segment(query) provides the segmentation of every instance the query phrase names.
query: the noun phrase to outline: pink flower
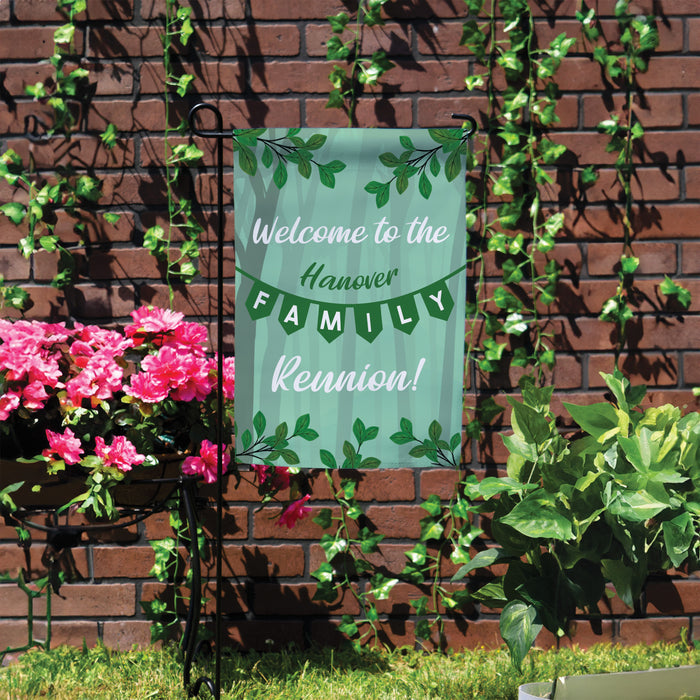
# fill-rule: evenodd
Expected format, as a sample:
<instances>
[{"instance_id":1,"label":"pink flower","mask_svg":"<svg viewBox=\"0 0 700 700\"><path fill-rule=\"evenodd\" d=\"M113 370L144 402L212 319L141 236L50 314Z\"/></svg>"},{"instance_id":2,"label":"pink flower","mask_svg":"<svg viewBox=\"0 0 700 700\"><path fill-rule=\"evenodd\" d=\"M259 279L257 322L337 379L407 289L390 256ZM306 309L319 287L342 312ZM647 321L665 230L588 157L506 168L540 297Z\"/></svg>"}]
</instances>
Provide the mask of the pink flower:
<instances>
[{"instance_id":1,"label":"pink flower","mask_svg":"<svg viewBox=\"0 0 700 700\"><path fill-rule=\"evenodd\" d=\"M256 475L261 485L267 483L273 489L278 491L289 488L290 480L289 467L272 466L257 464L252 464L251 467L256 473Z\"/></svg>"},{"instance_id":2,"label":"pink flower","mask_svg":"<svg viewBox=\"0 0 700 700\"><path fill-rule=\"evenodd\" d=\"M165 309L149 306L144 306L130 313L134 322L124 328L127 337L134 338L135 345L141 344L147 335L156 335L160 336L171 334L184 319L184 314ZM163 338L157 339L162 342Z\"/></svg>"},{"instance_id":3,"label":"pink flower","mask_svg":"<svg viewBox=\"0 0 700 700\"><path fill-rule=\"evenodd\" d=\"M147 403L157 403L167 398L169 393L169 387L160 378L149 373L139 373L131 377L130 386L125 386L124 389L126 393Z\"/></svg>"},{"instance_id":4,"label":"pink flower","mask_svg":"<svg viewBox=\"0 0 700 700\"><path fill-rule=\"evenodd\" d=\"M192 475L198 475L203 477L206 483L213 483L217 481L218 467L218 447L210 441L205 439L200 446L200 456L192 456L185 458L182 467L183 474ZM230 459L229 455L225 452L225 448L221 447L224 449L222 456L222 473L226 472Z\"/></svg>"},{"instance_id":5,"label":"pink flower","mask_svg":"<svg viewBox=\"0 0 700 700\"><path fill-rule=\"evenodd\" d=\"M199 323L189 322L181 322L174 330L172 336L165 341L165 344L202 356L205 354L208 335L207 328L203 325Z\"/></svg>"},{"instance_id":6,"label":"pink flower","mask_svg":"<svg viewBox=\"0 0 700 700\"><path fill-rule=\"evenodd\" d=\"M264 483L267 477L267 472L269 468L268 465L258 464L251 464L251 468L255 471L260 484Z\"/></svg>"},{"instance_id":7,"label":"pink flower","mask_svg":"<svg viewBox=\"0 0 700 700\"><path fill-rule=\"evenodd\" d=\"M30 410L36 410L42 408L49 396L44 387L43 383L39 381L34 381L26 385L22 393L23 402L23 406Z\"/></svg>"},{"instance_id":8,"label":"pink flower","mask_svg":"<svg viewBox=\"0 0 700 700\"><path fill-rule=\"evenodd\" d=\"M209 372L209 363L202 357L198 357L191 354L180 356L180 366L184 374L178 384L173 386L172 399L179 401L193 401L191 400L203 401L210 393L214 385L214 381Z\"/></svg>"},{"instance_id":9,"label":"pink flower","mask_svg":"<svg viewBox=\"0 0 700 700\"><path fill-rule=\"evenodd\" d=\"M310 499L310 495L308 493L300 499L291 503L281 514L278 523L279 526L286 525L291 529L297 522L305 517L310 513L312 509L304 504Z\"/></svg>"},{"instance_id":10,"label":"pink flower","mask_svg":"<svg viewBox=\"0 0 700 700\"><path fill-rule=\"evenodd\" d=\"M225 399L234 400L235 388L235 357L225 357L223 360L223 392Z\"/></svg>"},{"instance_id":11,"label":"pink flower","mask_svg":"<svg viewBox=\"0 0 700 700\"><path fill-rule=\"evenodd\" d=\"M70 428L67 428L63 435L59 434L47 429L46 436L50 446L42 451L42 456L53 459L56 454L59 459L63 459L68 464L76 464L80 461L80 457L83 453L80 439L76 438Z\"/></svg>"},{"instance_id":12,"label":"pink flower","mask_svg":"<svg viewBox=\"0 0 700 700\"><path fill-rule=\"evenodd\" d=\"M66 383L67 394L73 406L79 406L84 398L92 398L98 401L110 399L114 394L122 389L123 371L113 359L102 353L98 353L90 357L82 371Z\"/></svg>"},{"instance_id":13,"label":"pink flower","mask_svg":"<svg viewBox=\"0 0 700 700\"><path fill-rule=\"evenodd\" d=\"M127 472L131 470L132 466L140 464L145 460L145 456L141 454L137 453L135 446L124 436L119 435L114 437L112 443L108 447L103 438L99 436L95 438L95 453L103 462L105 466L114 466L122 472Z\"/></svg>"},{"instance_id":14,"label":"pink flower","mask_svg":"<svg viewBox=\"0 0 700 700\"><path fill-rule=\"evenodd\" d=\"M0 397L0 421L4 421L8 419L11 412L19 407L20 401L20 396L15 392L9 391Z\"/></svg>"}]
</instances>

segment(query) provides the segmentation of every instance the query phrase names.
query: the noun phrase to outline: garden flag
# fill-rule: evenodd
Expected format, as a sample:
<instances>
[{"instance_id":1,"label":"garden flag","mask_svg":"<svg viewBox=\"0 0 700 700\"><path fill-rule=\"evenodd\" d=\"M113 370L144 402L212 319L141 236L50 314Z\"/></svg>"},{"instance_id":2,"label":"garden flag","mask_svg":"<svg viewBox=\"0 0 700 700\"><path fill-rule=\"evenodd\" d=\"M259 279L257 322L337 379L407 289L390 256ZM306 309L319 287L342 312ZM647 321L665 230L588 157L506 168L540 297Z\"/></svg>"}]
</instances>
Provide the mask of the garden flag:
<instances>
[{"instance_id":1,"label":"garden flag","mask_svg":"<svg viewBox=\"0 0 700 700\"><path fill-rule=\"evenodd\" d=\"M427 435L429 423L438 420L446 438L461 431L466 269L464 168L468 136L460 129L401 130L391 129L252 129L234 131L236 166L234 172L236 279L236 421L240 435L243 425L253 430L254 416L260 411L269 426L287 422L290 436L299 417L308 414L311 427L320 434L317 440L295 443L301 467L329 466L321 451L335 455L341 465L358 417L374 439L362 447L362 452L379 459L383 468L407 465L409 447L390 440L404 418L412 422L416 434Z\"/></svg>"}]
</instances>

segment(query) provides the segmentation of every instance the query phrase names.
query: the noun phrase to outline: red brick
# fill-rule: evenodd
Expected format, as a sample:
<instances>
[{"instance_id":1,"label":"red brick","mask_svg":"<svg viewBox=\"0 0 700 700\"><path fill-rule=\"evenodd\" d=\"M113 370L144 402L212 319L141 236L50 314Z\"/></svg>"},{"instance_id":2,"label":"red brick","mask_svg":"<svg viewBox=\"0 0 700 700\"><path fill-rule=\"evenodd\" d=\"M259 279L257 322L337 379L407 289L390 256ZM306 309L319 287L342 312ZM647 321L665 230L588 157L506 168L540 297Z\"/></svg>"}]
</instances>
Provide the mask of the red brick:
<instances>
[{"instance_id":1,"label":"red brick","mask_svg":"<svg viewBox=\"0 0 700 700\"><path fill-rule=\"evenodd\" d=\"M689 40L688 51L696 53L700 51L700 17L690 17L686 22L689 31L688 32Z\"/></svg>"},{"instance_id":2,"label":"red brick","mask_svg":"<svg viewBox=\"0 0 700 700\"><path fill-rule=\"evenodd\" d=\"M22 0L15 8L15 18L21 22L65 22L66 15L57 10L54 0ZM80 20L100 20L131 19L133 15L132 10L132 3L127 3L99 0L88 0L86 12L77 14L75 19Z\"/></svg>"},{"instance_id":3,"label":"red brick","mask_svg":"<svg viewBox=\"0 0 700 700\"><path fill-rule=\"evenodd\" d=\"M481 123L482 117L486 110L488 103L486 98L481 96L460 96L428 97L420 96L417 101L418 105L418 126L423 128L442 127L457 127L463 123L458 119L453 119L452 114L468 114Z\"/></svg>"},{"instance_id":4,"label":"red brick","mask_svg":"<svg viewBox=\"0 0 700 700\"><path fill-rule=\"evenodd\" d=\"M26 95L25 88L38 82L44 83L54 75L54 68L50 65L38 63L13 63L11 71L7 72L3 82L4 86L13 97L20 97Z\"/></svg>"},{"instance_id":5,"label":"red brick","mask_svg":"<svg viewBox=\"0 0 700 700\"><path fill-rule=\"evenodd\" d=\"M98 627L97 622L75 622L53 620L51 627L51 648L55 648L61 645L68 645L81 648L84 642L91 649L99 642ZM0 626L0 645L4 650L8 647L21 647L27 644L29 640L27 621L3 620ZM33 623L33 640L43 642L46 637L46 622L36 618Z\"/></svg>"},{"instance_id":6,"label":"red brick","mask_svg":"<svg viewBox=\"0 0 700 700\"><path fill-rule=\"evenodd\" d=\"M334 15L347 9L340 0L308 0L302 3L291 3L284 0L258 0L251 6L252 18L256 20L303 20L308 19L317 20L328 15Z\"/></svg>"},{"instance_id":7,"label":"red brick","mask_svg":"<svg viewBox=\"0 0 700 700\"><path fill-rule=\"evenodd\" d=\"M365 32L362 45L362 52L366 57L378 50L383 50L393 57L398 56L410 55L413 31L410 26L393 22L386 22L384 26L377 26L372 32ZM326 24L307 24L305 28L306 50L308 55L314 57L326 57L326 41L333 35L330 30L330 25ZM350 37L347 33L339 36L342 41L348 41ZM382 80L391 82L389 73Z\"/></svg>"},{"instance_id":8,"label":"red brick","mask_svg":"<svg viewBox=\"0 0 700 700\"><path fill-rule=\"evenodd\" d=\"M687 199L696 199L700 198L700 167L694 166L685 168L686 186L686 191L685 195Z\"/></svg>"},{"instance_id":9,"label":"red brick","mask_svg":"<svg viewBox=\"0 0 700 700\"><path fill-rule=\"evenodd\" d=\"M700 613L700 582L696 580L681 580L671 581L649 580L646 587L647 614L651 615L655 614L670 615L696 614Z\"/></svg>"},{"instance_id":10,"label":"red brick","mask_svg":"<svg viewBox=\"0 0 700 700\"><path fill-rule=\"evenodd\" d=\"M128 622L120 621L104 621L102 631L102 641L107 648L114 649L121 651L129 651L135 647L143 650L151 645L151 622L143 620L129 620Z\"/></svg>"},{"instance_id":11,"label":"red brick","mask_svg":"<svg viewBox=\"0 0 700 700\"><path fill-rule=\"evenodd\" d=\"M223 514L223 518L225 525L225 539L247 539L248 535L247 515L249 509L245 506L227 506ZM145 534L148 539L160 539L174 536L169 523L169 517L167 513L158 513L147 519L145 523ZM198 514L199 523L207 533L211 534L216 531L215 519L217 514L213 508L209 508Z\"/></svg>"},{"instance_id":12,"label":"red brick","mask_svg":"<svg viewBox=\"0 0 700 700\"><path fill-rule=\"evenodd\" d=\"M466 17L466 7L460 4L456 4L450 0L431 0L430 3L413 4L409 3L387 3L384 9L389 17L408 20L421 19L433 19L437 18L448 19L453 19L457 17Z\"/></svg>"},{"instance_id":13,"label":"red brick","mask_svg":"<svg viewBox=\"0 0 700 700\"><path fill-rule=\"evenodd\" d=\"M245 576L253 578L285 577L300 576L304 574L305 556L304 551L301 545L286 544L276 545L228 545L224 546L223 567L224 576Z\"/></svg>"},{"instance_id":14,"label":"red brick","mask_svg":"<svg viewBox=\"0 0 700 700\"><path fill-rule=\"evenodd\" d=\"M231 624L224 624L222 629L224 642L231 646L245 650L270 651L281 651L288 648L290 644L294 645L299 648L303 648L305 639L304 630L304 622L284 620L241 620Z\"/></svg>"},{"instance_id":15,"label":"red brick","mask_svg":"<svg viewBox=\"0 0 700 700\"><path fill-rule=\"evenodd\" d=\"M222 589L221 604L224 614L240 614L249 610L248 598L245 586L241 585L235 585L228 579L224 579ZM163 600L172 603L174 592L171 586L156 582L147 582L142 585L141 600L145 602L156 600ZM202 597L207 599L202 608L202 614L212 614L215 610L215 589L213 584L204 583L202 587ZM178 592L178 612L183 616L187 614L190 596L190 589L184 585Z\"/></svg>"},{"instance_id":16,"label":"red brick","mask_svg":"<svg viewBox=\"0 0 700 700\"><path fill-rule=\"evenodd\" d=\"M450 499L453 494L455 485L460 479L462 475L460 471L453 469L438 469L433 468L420 470L420 495L421 499L426 499L433 494L438 495L441 499L446 500Z\"/></svg>"},{"instance_id":17,"label":"red brick","mask_svg":"<svg viewBox=\"0 0 700 700\"><path fill-rule=\"evenodd\" d=\"M427 516L427 512L418 506L407 505L371 506L367 508L366 514L373 526L388 538L417 538L420 534L420 519Z\"/></svg>"},{"instance_id":18,"label":"red brick","mask_svg":"<svg viewBox=\"0 0 700 700\"><path fill-rule=\"evenodd\" d=\"M405 566L408 562L405 552L412 548L412 545L385 544L383 542L379 544L379 550L374 553L362 556L374 566L382 570L386 569L394 574L398 574ZM321 546L317 544L311 544L309 548L309 571L315 571L327 558L325 552Z\"/></svg>"},{"instance_id":19,"label":"red brick","mask_svg":"<svg viewBox=\"0 0 700 700\"><path fill-rule=\"evenodd\" d=\"M3 250L0 260L0 273L6 281L10 282L27 280L29 276L30 266L30 261L24 257L17 249Z\"/></svg>"},{"instance_id":20,"label":"red brick","mask_svg":"<svg viewBox=\"0 0 700 700\"><path fill-rule=\"evenodd\" d=\"M636 116L645 128L670 127L681 127L683 123L682 96L675 93L646 93L643 99L636 95L634 111ZM609 100L599 95L586 95L582 96L583 126L587 128L595 128L597 124L615 114L623 118L626 98L622 95L613 95Z\"/></svg>"},{"instance_id":21,"label":"red brick","mask_svg":"<svg viewBox=\"0 0 700 700\"><path fill-rule=\"evenodd\" d=\"M686 617L672 618L665 617L661 618L625 619L620 621L619 633L613 641L626 645L643 644L651 644L655 642L662 642L675 643L680 641L682 628L689 628L690 619Z\"/></svg>"},{"instance_id":22,"label":"red brick","mask_svg":"<svg viewBox=\"0 0 700 700\"><path fill-rule=\"evenodd\" d=\"M101 578L147 578L155 561L154 550L149 546L136 546L132 545L127 547L95 547L92 553L95 576Z\"/></svg>"},{"instance_id":23,"label":"red brick","mask_svg":"<svg viewBox=\"0 0 700 700\"><path fill-rule=\"evenodd\" d=\"M355 113L355 121L354 126L363 127L382 126L389 127L406 128L411 126L413 122L413 109L411 100L407 98L395 98L389 99L370 97L363 97L359 99ZM344 110L336 108L326 108L327 99L307 98L305 104L307 126L314 128L348 127L348 116Z\"/></svg>"},{"instance_id":24,"label":"red brick","mask_svg":"<svg viewBox=\"0 0 700 700\"><path fill-rule=\"evenodd\" d=\"M467 649L476 649L480 648L495 649L500 647L503 643L498 620L479 619L475 621L462 621L444 620L444 648L456 651ZM424 643L428 650L443 648L437 638L437 633L433 631L429 640Z\"/></svg>"},{"instance_id":25,"label":"red brick","mask_svg":"<svg viewBox=\"0 0 700 700\"><path fill-rule=\"evenodd\" d=\"M244 5L244 0L209 0L205 3L195 2L184 2L180 4L183 6L188 6L192 8L192 17L198 19L223 19L242 20L245 16ZM165 15L165 0L144 0L141 10L142 17L149 19L160 17Z\"/></svg>"},{"instance_id":26,"label":"red brick","mask_svg":"<svg viewBox=\"0 0 700 700\"><path fill-rule=\"evenodd\" d=\"M415 498L414 473L412 469L393 468L361 472L356 494L356 498L360 501L376 501L380 502L401 501L411 501ZM340 489L339 476L335 471L333 475L336 489Z\"/></svg>"},{"instance_id":27,"label":"red brick","mask_svg":"<svg viewBox=\"0 0 700 700\"><path fill-rule=\"evenodd\" d=\"M255 583L253 590L254 600L253 609L256 615L274 615L283 617L307 615L339 615L344 614L357 615L360 610L359 605L354 597L348 591L343 591L338 600L332 603L312 600L316 589L315 584L295 584Z\"/></svg>"},{"instance_id":28,"label":"red brick","mask_svg":"<svg viewBox=\"0 0 700 700\"><path fill-rule=\"evenodd\" d=\"M53 42L54 28L50 27L16 27L0 28L0 59L5 60L42 59L52 55L54 46ZM76 37L77 51L82 41L82 35L76 31Z\"/></svg>"},{"instance_id":29,"label":"red brick","mask_svg":"<svg viewBox=\"0 0 700 700\"><path fill-rule=\"evenodd\" d=\"M649 243L636 243L632 248L633 255L639 258L639 266L635 274L663 274L674 275L676 271L677 259L677 251L675 243ZM618 273L622 251L620 244L592 243L588 245L587 261L589 274L594 276L611 275Z\"/></svg>"},{"instance_id":30,"label":"red brick","mask_svg":"<svg viewBox=\"0 0 700 700\"><path fill-rule=\"evenodd\" d=\"M52 596L51 608L53 617L83 617L120 616L129 617L135 615L136 605L136 586L132 583L110 584L105 583L100 585L82 584L64 584L60 590L60 596ZM1 586L3 594L2 599L3 615L7 617L21 617L26 615L26 595L16 586L9 584ZM45 614L45 597L35 598L34 605L35 614L40 616Z\"/></svg>"},{"instance_id":31,"label":"red brick","mask_svg":"<svg viewBox=\"0 0 700 700\"><path fill-rule=\"evenodd\" d=\"M262 25L255 28L244 26L209 27L203 32L195 32L186 47L176 46L184 53L194 51L199 55L223 57L260 56L294 56L299 54L300 46L299 29L292 24L276 24L271 26ZM152 57L159 58L162 54L162 47L159 30L154 27L125 27L97 26L92 31L90 41L90 53L98 57L115 58L125 58L133 56Z\"/></svg>"},{"instance_id":32,"label":"red brick","mask_svg":"<svg viewBox=\"0 0 700 700\"><path fill-rule=\"evenodd\" d=\"M695 89L700 82L700 56L657 56L650 60L647 72L637 74L638 85L644 90L657 89L667 90L671 88L684 89Z\"/></svg>"},{"instance_id":33,"label":"red brick","mask_svg":"<svg viewBox=\"0 0 700 700\"><path fill-rule=\"evenodd\" d=\"M90 168L110 168L121 169L134 166L134 143L126 140L118 140L113 149L107 149L101 142L98 136L88 137L74 137L69 140L61 136L44 143L32 144L23 139L12 139L7 141L7 147L13 149L26 162L31 154L37 169L49 169L58 165L71 165L77 170L86 170Z\"/></svg>"},{"instance_id":34,"label":"red brick","mask_svg":"<svg viewBox=\"0 0 700 700\"><path fill-rule=\"evenodd\" d=\"M645 353L643 354L625 354L621 355L618 365L625 375L634 384L646 384L656 386L676 386L678 381L678 353L663 354ZM605 384L599 372L610 373L615 364L614 355L610 354L590 355L588 362L588 387L604 387Z\"/></svg>"},{"instance_id":35,"label":"red brick","mask_svg":"<svg viewBox=\"0 0 700 700\"><path fill-rule=\"evenodd\" d=\"M698 386L700 383L700 353L692 352L687 352L684 354L683 369L684 378L687 384Z\"/></svg>"},{"instance_id":36,"label":"red brick","mask_svg":"<svg viewBox=\"0 0 700 700\"><path fill-rule=\"evenodd\" d=\"M117 293L107 285L101 287L92 282L91 284L79 284L62 293L67 297L67 303L72 315L84 319L107 318L127 316L135 307L135 297L129 294L128 290L121 290Z\"/></svg>"}]
</instances>

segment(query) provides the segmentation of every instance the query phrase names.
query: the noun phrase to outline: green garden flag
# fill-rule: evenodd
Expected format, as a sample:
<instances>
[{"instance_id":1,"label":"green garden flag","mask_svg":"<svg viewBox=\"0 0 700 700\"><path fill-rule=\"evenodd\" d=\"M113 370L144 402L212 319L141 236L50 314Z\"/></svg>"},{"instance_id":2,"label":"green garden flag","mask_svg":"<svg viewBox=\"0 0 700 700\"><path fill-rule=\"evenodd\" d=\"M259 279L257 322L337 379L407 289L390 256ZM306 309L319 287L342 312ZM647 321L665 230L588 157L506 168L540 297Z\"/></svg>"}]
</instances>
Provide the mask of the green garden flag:
<instances>
[{"instance_id":1,"label":"green garden flag","mask_svg":"<svg viewBox=\"0 0 700 700\"><path fill-rule=\"evenodd\" d=\"M236 421L239 428L253 426L253 416L261 410L270 426L286 421L291 430L299 416L307 413L319 439L295 444L302 467L321 467L320 449L329 451L342 462L344 440L351 440L354 419L379 428L378 437L362 449L388 467L407 465L409 449L388 439L399 430L400 418L409 418L419 435L436 419L448 436L461 431L466 270L465 203L464 165L467 151L466 133L459 129L402 130L392 129L252 129L234 131L236 166L234 172L236 276Z\"/></svg>"}]
</instances>

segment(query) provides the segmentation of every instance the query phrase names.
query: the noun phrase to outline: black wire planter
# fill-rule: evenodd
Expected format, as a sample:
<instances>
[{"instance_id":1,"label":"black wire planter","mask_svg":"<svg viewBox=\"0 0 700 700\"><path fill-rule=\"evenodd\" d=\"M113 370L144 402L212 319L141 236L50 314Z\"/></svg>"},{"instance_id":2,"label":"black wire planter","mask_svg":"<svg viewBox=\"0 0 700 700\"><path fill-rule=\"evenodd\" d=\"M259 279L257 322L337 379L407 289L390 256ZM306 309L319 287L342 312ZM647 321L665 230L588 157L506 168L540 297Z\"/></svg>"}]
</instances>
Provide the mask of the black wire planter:
<instances>
[{"instance_id":1,"label":"black wire planter","mask_svg":"<svg viewBox=\"0 0 700 700\"><path fill-rule=\"evenodd\" d=\"M160 475L151 477L136 477L112 489L119 516L117 521L94 521L78 524L72 523L64 504L84 490L84 480L72 475L56 476L46 475L44 463L36 464L38 474L43 472L43 477L30 481L12 495L18 508L14 511L0 504L0 512L7 525L45 533L46 548L42 561L48 569L46 585L40 590L30 584L23 570L16 578L5 576L2 581L16 583L28 597L28 637L25 645L0 649L0 658L10 653L22 652L34 647L49 649L51 640L51 592L58 592L60 559L65 553L84 543L83 537L129 528L156 514L170 510L174 499L180 499L187 527L189 564L191 572L191 595L186 609L185 624L180 643L183 654L183 685L189 692L191 669L197 650L197 633L201 616L201 561L198 543L198 501L199 477L186 476L180 472L181 458L170 458L154 469ZM46 634L44 640L35 637L33 602L42 595L46 598ZM17 474L33 465L0 461L0 482L16 482L22 480ZM33 492L30 487L38 482L42 484L40 492ZM16 475L8 480L10 469ZM22 545L29 547L30 540Z\"/></svg>"}]
</instances>

